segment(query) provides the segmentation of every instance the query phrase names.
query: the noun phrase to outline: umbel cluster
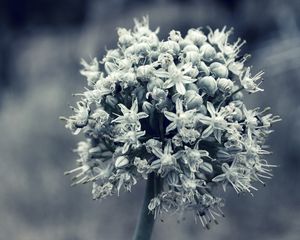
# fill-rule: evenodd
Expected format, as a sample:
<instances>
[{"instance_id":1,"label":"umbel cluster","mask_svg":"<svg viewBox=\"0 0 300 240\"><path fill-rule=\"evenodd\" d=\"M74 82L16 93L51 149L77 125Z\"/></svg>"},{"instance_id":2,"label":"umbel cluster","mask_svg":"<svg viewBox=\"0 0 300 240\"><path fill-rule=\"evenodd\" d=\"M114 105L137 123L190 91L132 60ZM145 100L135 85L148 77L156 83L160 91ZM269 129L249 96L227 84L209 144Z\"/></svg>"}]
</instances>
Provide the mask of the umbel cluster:
<instances>
[{"instance_id":1,"label":"umbel cluster","mask_svg":"<svg viewBox=\"0 0 300 240\"><path fill-rule=\"evenodd\" d=\"M186 210L191 210L204 226L222 214L223 199L212 190L222 186L225 192L227 186L232 186L237 193L257 190L253 183L258 182L264 184L264 180L271 177L271 169L275 165L269 165L264 156L269 153L264 143L272 124L281 119L264 110L247 108L243 102L243 92L254 93L264 90L260 87L262 72L252 76L250 72L251 68L245 65L247 56L238 56L240 49L244 42L239 39L233 43L227 41L233 29L189 29L185 37L178 31L172 30L166 40L160 41L157 35L160 29L150 30L148 19L144 17L141 21L135 20L134 28L129 30L122 28L117 29L118 37L117 48L108 51L101 61L95 58L88 62L82 60L83 68L80 73L87 78L87 86L82 93L76 94L80 99L74 109L74 115L64 119L67 126L74 134L83 133L86 140L79 142L76 150L78 154L77 167L65 174L74 174L73 184L91 184L93 199L101 199L119 192L123 189L129 192L139 179L147 179L151 173L156 176L155 196L148 205L149 210L156 216L164 211L181 213Z\"/></svg>"}]
</instances>

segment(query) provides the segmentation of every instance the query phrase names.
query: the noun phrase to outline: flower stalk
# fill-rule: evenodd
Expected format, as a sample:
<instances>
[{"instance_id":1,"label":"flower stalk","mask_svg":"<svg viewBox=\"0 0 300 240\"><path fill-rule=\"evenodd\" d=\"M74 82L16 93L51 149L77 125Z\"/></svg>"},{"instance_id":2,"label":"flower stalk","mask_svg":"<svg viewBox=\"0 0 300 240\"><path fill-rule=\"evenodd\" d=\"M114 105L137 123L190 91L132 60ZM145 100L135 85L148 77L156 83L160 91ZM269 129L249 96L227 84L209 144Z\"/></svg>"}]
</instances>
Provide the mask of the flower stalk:
<instances>
[{"instance_id":1,"label":"flower stalk","mask_svg":"<svg viewBox=\"0 0 300 240\"><path fill-rule=\"evenodd\" d=\"M157 190L157 186L156 182L157 180L154 173L150 173L148 176L146 187L143 204L142 207L137 225L135 231L133 238L133 240L150 240L151 238L153 228L155 220L154 218L154 214L153 213L149 211L148 206L151 200L151 199L155 197L155 193Z\"/></svg>"}]
</instances>

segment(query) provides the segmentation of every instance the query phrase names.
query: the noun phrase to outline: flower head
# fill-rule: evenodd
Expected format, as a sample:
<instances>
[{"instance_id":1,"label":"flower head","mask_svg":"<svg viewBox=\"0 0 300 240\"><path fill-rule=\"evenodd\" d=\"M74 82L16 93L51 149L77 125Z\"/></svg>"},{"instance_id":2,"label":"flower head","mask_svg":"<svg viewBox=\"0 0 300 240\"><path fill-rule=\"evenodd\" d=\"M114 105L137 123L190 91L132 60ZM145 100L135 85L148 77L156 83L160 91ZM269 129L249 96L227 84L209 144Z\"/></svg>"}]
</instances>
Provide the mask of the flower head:
<instances>
[{"instance_id":1,"label":"flower head","mask_svg":"<svg viewBox=\"0 0 300 240\"><path fill-rule=\"evenodd\" d=\"M266 112L270 109L249 109L243 101L242 92L254 93L262 90L260 80L262 72L252 76L250 72L251 67L246 66L247 55L238 57L240 49L244 42L239 39L233 43L228 42L232 29L190 29L184 37L179 31L171 30L167 41L160 41L158 35L159 29L152 31L149 26L148 18L136 20L133 30L118 28L118 44L116 49L109 49L100 62L95 58L89 63L83 60L81 74L87 78L87 87L83 93L75 94L80 97L76 108L72 108L74 114L68 118L62 118L66 123L66 127L76 134L83 133L86 140L79 142L76 152L79 156L76 167L65 174L74 174L73 184L91 184L93 199L102 199L115 194L120 194L122 189L129 192L138 181L154 175L156 179L154 195L148 206L149 211L153 212L155 217L164 212L176 212L180 214L185 211L192 211L196 220L201 222L206 229L212 221L217 222L216 218L222 216L223 198L215 189L221 185L225 191L230 185L237 193L257 191L256 182L264 183L272 176L271 169L275 166L266 162L265 155L270 153L265 146L265 139L272 131L271 126L281 118Z\"/></svg>"}]
</instances>

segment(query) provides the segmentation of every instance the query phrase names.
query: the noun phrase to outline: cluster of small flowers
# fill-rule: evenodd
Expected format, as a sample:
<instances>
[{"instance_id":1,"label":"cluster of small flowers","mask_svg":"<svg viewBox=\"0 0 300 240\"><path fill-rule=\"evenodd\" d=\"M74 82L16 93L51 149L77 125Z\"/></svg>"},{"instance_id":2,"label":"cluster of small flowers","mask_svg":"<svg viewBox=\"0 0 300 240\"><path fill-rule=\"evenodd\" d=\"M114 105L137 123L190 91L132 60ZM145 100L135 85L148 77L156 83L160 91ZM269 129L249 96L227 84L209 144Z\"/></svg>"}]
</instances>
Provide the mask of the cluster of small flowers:
<instances>
[{"instance_id":1,"label":"cluster of small flowers","mask_svg":"<svg viewBox=\"0 0 300 240\"><path fill-rule=\"evenodd\" d=\"M73 178L74 184L91 183L93 187L92 193L94 199L101 199L115 193L119 194L122 187L129 192L140 177L146 179L152 173L159 179L155 194L148 207L156 215L164 211L177 211L192 210L204 226L208 227L208 223L222 214L223 199L213 193L214 187L231 185L238 193L256 190L253 182L258 181L262 183L264 178L270 178L273 165L269 165L263 157L269 153L265 148L264 141L270 130L271 124L280 120L278 116L274 116L258 109L250 110L244 105L242 90L249 93L264 91L259 87L262 71L251 77L250 68L243 65L248 56L238 57L240 47L245 43L239 39L232 45L227 40L233 30L207 30L208 34L200 29L190 29L184 38L179 31L171 30L167 41L159 41L157 34L159 30L150 31L147 17L139 21L135 20L134 30L118 29L118 48L108 51L100 63L95 57L89 64L82 59L83 70L81 72L87 79L88 88L80 94L81 98L74 109L75 115L65 119L66 125L75 135L82 131L87 139L79 143L76 151L79 156L78 167L65 174L77 173Z\"/></svg>"}]
</instances>

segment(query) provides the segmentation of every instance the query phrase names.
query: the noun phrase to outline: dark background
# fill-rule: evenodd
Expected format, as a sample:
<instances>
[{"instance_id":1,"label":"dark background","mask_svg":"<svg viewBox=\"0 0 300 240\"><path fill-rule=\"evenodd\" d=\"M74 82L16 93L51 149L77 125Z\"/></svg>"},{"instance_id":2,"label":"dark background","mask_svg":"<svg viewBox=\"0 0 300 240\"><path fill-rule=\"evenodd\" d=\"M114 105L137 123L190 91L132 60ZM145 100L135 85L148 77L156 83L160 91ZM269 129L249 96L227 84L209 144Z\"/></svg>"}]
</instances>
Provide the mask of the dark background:
<instances>
[{"instance_id":1,"label":"dark background","mask_svg":"<svg viewBox=\"0 0 300 240\"><path fill-rule=\"evenodd\" d=\"M273 113L281 115L283 121L276 124L269 140L273 154L268 157L269 162L280 165L274 171L274 177L265 188L261 187L254 197L247 195L238 197L232 190L227 193L226 216L218 226L214 226L210 231L203 230L200 224L195 224L192 217L187 213L187 220L177 225L176 216L166 217L163 223L158 221L155 227L153 240L177 240L194 239L217 240L229 239L234 240L300 240L300 193L299 189L300 121L300 41L299 37L300 5L299 0L281 1L272 0L258 1L247 0L216 1L206 0L185 1L149 0L145 1L113 0L109 1L65 0L56 1L46 0L1 0L0 13L0 240L124 240L129 239L132 234L142 199L143 191L143 183L138 184L131 193L122 193L120 197L114 196L100 202L92 201L89 186L70 187L70 178L63 176L63 171L74 168L76 155L72 151L80 137L73 137L58 119L60 115L71 115L67 104L74 104L72 93L81 92L86 84L84 79L79 73L81 57L88 59L97 56L100 60L106 49L116 47L116 27L133 27L133 18L149 14L152 29L161 26L160 38L165 40L168 32L174 28L185 33L189 28L202 26L221 27L225 25L235 28L235 38L239 36L248 41L242 52L253 54L248 64L253 65L253 72L263 69L265 73L263 86L266 92L247 96L247 103L252 106L271 106Z\"/></svg>"}]
</instances>

